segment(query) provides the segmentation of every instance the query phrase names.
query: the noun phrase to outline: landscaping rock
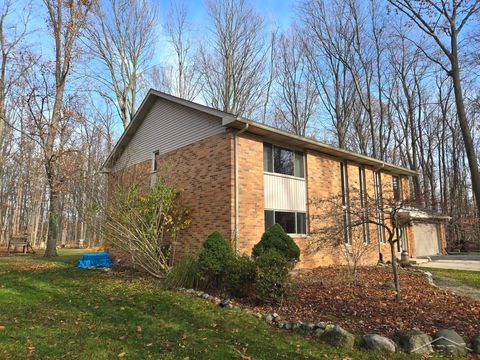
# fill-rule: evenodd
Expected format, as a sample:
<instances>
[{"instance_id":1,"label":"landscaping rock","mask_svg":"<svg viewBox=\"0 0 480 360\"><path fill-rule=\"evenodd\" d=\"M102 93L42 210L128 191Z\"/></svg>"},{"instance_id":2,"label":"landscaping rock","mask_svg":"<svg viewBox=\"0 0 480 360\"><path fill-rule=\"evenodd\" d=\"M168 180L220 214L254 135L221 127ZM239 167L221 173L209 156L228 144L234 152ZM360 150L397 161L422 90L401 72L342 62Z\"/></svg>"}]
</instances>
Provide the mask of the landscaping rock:
<instances>
[{"instance_id":1,"label":"landscaping rock","mask_svg":"<svg viewBox=\"0 0 480 360\"><path fill-rule=\"evenodd\" d=\"M464 340L458 333L451 329L441 329L434 335L433 340L433 346L435 350L448 355L462 356L466 355L468 351Z\"/></svg>"},{"instance_id":2,"label":"landscaping rock","mask_svg":"<svg viewBox=\"0 0 480 360\"><path fill-rule=\"evenodd\" d=\"M288 330L292 329L293 325L291 324L292 323L286 322L283 327L284 329Z\"/></svg>"},{"instance_id":3,"label":"landscaping rock","mask_svg":"<svg viewBox=\"0 0 480 360\"><path fill-rule=\"evenodd\" d=\"M295 330L302 329L303 327L303 323L301 322L297 322L299 323L295 323L292 325L292 329Z\"/></svg>"},{"instance_id":4,"label":"landscaping rock","mask_svg":"<svg viewBox=\"0 0 480 360\"><path fill-rule=\"evenodd\" d=\"M479 354L480 354L480 334L479 334L471 340L471 348L474 353Z\"/></svg>"},{"instance_id":5,"label":"landscaping rock","mask_svg":"<svg viewBox=\"0 0 480 360\"><path fill-rule=\"evenodd\" d=\"M350 333L344 329L339 326L335 326L331 328L327 328L320 336L320 339L325 342L329 344L338 348L352 349L354 345L355 339L354 335Z\"/></svg>"},{"instance_id":6,"label":"landscaping rock","mask_svg":"<svg viewBox=\"0 0 480 360\"><path fill-rule=\"evenodd\" d=\"M315 324L315 328L321 329L325 329L326 327L326 323L324 322L319 322Z\"/></svg>"},{"instance_id":7,"label":"landscaping rock","mask_svg":"<svg viewBox=\"0 0 480 360\"><path fill-rule=\"evenodd\" d=\"M435 285L433 280L433 276L430 272L426 272L425 270L424 274L427 280L430 285Z\"/></svg>"},{"instance_id":8,"label":"landscaping rock","mask_svg":"<svg viewBox=\"0 0 480 360\"><path fill-rule=\"evenodd\" d=\"M395 352L396 348L395 343L391 339L375 334L372 334L363 336L362 341L362 347L369 350L380 352Z\"/></svg>"},{"instance_id":9,"label":"landscaping rock","mask_svg":"<svg viewBox=\"0 0 480 360\"><path fill-rule=\"evenodd\" d=\"M433 352L433 349L431 343L432 339L429 335L425 334L420 331L416 330L407 330L398 332L395 337L400 348L403 351L410 354L410 353L427 354Z\"/></svg>"},{"instance_id":10,"label":"landscaping rock","mask_svg":"<svg viewBox=\"0 0 480 360\"><path fill-rule=\"evenodd\" d=\"M302 329L307 330L314 330L315 328L315 324L313 323L303 323L302 325Z\"/></svg>"},{"instance_id":11,"label":"landscaping rock","mask_svg":"<svg viewBox=\"0 0 480 360\"><path fill-rule=\"evenodd\" d=\"M220 307L227 307L230 303L230 299L224 299L222 300L221 300L220 304L219 302Z\"/></svg>"},{"instance_id":12,"label":"landscaping rock","mask_svg":"<svg viewBox=\"0 0 480 360\"><path fill-rule=\"evenodd\" d=\"M267 314L264 316L264 320L268 322L272 322L273 320L273 316L271 314Z\"/></svg>"}]
</instances>

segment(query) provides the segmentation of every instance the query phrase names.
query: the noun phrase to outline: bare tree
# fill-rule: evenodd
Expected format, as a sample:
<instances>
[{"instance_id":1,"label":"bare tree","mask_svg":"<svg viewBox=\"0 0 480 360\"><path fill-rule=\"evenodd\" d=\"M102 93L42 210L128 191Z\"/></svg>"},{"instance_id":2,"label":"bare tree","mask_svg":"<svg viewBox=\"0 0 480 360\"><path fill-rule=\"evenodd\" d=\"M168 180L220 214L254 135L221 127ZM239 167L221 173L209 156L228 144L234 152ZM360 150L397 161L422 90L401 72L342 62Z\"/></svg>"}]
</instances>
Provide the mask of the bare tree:
<instances>
[{"instance_id":1,"label":"bare tree","mask_svg":"<svg viewBox=\"0 0 480 360\"><path fill-rule=\"evenodd\" d=\"M328 3L317 1L305 1L301 7L301 14L304 27L304 45L309 63L310 71L313 75L322 104L330 119L336 139L337 145L341 148L347 148L347 133L352 122L356 100L356 91L350 71L343 62L341 58L350 58L353 51L351 41L353 31L348 20L346 3L338 1L332 1Z\"/></svg>"},{"instance_id":2,"label":"bare tree","mask_svg":"<svg viewBox=\"0 0 480 360\"><path fill-rule=\"evenodd\" d=\"M316 210L316 214L312 216L312 222L319 225L312 230L312 242L310 246L314 251L326 247L330 249L338 249L345 258L350 269L353 274L365 255L369 253L377 244L372 241L380 241L375 237L370 237L369 230L369 224L377 226L379 231L384 232L386 240L390 247L391 263L397 300L401 299L397 257L398 246L403 236L404 229L400 216L401 211L407 207L406 202L398 202L391 198L375 199L367 195L354 196L350 196L346 205L342 196L335 196L313 200L313 205Z\"/></svg>"},{"instance_id":3,"label":"bare tree","mask_svg":"<svg viewBox=\"0 0 480 360\"><path fill-rule=\"evenodd\" d=\"M194 56L192 52L195 51L189 37L190 25L188 21L188 14L185 5L181 3L172 2L166 18L165 27L168 36L168 40L174 50L175 56L175 63L169 81L172 93L177 96L188 100L192 100L196 98L200 91L199 73L197 61L198 56Z\"/></svg>"},{"instance_id":4,"label":"bare tree","mask_svg":"<svg viewBox=\"0 0 480 360\"><path fill-rule=\"evenodd\" d=\"M266 59L268 51L265 46L265 42L263 38L264 20L245 0L222 0L218 1L208 0L207 6L211 24L210 30L213 37L207 40L210 48L202 47L201 52L202 81L204 97L207 103L214 107L227 112L248 117L261 106L261 101L266 84L264 73Z\"/></svg>"},{"instance_id":5,"label":"bare tree","mask_svg":"<svg viewBox=\"0 0 480 360\"><path fill-rule=\"evenodd\" d=\"M480 175L477 155L472 136L471 127L468 121L465 107L461 73L462 64L459 58L459 43L462 32L469 23L480 11L480 0L461 1L439 0L414 1L408 0L395 1L389 0L390 4L408 17L417 27L431 38L446 58L442 59L423 51L428 58L439 66L452 78L458 119L461 130L469 165L473 190L478 210L480 211Z\"/></svg>"},{"instance_id":6,"label":"bare tree","mask_svg":"<svg viewBox=\"0 0 480 360\"><path fill-rule=\"evenodd\" d=\"M140 91L141 85L140 81L143 75L150 65L150 61L153 55L155 40L155 29L157 22L157 14L156 9L149 0L108 0L97 3L94 9L93 23L87 30L86 42L95 57L102 65L102 70L106 70L106 74L102 71L97 71L97 79L109 90L102 95L113 94L112 101L116 104L118 113L125 129L128 125L136 110L138 92Z\"/></svg>"},{"instance_id":7,"label":"bare tree","mask_svg":"<svg viewBox=\"0 0 480 360\"><path fill-rule=\"evenodd\" d=\"M41 112L37 119L39 140L43 153L44 165L48 184L49 198L49 210L48 233L45 256L48 257L57 255L56 248L58 236L58 189L62 180L59 171L58 161L62 154L62 149L57 148L60 138L65 135L61 130L61 124L64 117L64 100L66 81L71 69L72 62L75 56L75 47L80 31L85 25L87 15L90 9L88 2L82 1L72 1L66 5L62 0L43 0L48 12L48 20L55 45L54 75L53 106L48 112ZM31 96L36 96L34 91Z\"/></svg>"},{"instance_id":8,"label":"bare tree","mask_svg":"<svg viewBox=\"0 0 480 360\"><path fill-rule=\"evenodd\" d=\"M276 121L283 127L297 135L306 136L308 126L311 125L319 99L319 95L314 80L313 76L309 69L305 49L300 38L298 30L294 25L289 33L281 35L276 46L276 67L278 90L277 98L275 102Z\"/></svg>"}]
</instances>

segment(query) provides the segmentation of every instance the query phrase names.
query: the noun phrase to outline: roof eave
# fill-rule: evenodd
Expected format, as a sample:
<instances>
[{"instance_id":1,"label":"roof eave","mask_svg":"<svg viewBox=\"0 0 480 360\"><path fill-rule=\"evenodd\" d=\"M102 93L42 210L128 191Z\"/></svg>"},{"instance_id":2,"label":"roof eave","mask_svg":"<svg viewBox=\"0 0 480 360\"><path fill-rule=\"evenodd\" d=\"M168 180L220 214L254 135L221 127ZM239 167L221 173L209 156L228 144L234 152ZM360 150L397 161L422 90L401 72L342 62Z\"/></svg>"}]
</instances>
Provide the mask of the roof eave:
<instances>
[{"instance_id":1,"label":"roof eave","mask_svg":"<svg viewBox=\"0 0 480 360\"><path fill-rule=\"evenodd\" d=\"M273 128L269 126L241 118L228 119L223 121L223 125L230 128L240 129L244 128L245 124L249 124L248 132L258 135L267 139L280 142L290 146L304 149L308 149L343 159L349 160L363 164L372 166L376 168L381 168L386 171L395 174L410 176L417 176L418 172L402 167L388 163L366 156L355 153L350 151L337 148L333 146L321 143L315 140L288 133L284 131Z\"/></svg>"}]
</instances>

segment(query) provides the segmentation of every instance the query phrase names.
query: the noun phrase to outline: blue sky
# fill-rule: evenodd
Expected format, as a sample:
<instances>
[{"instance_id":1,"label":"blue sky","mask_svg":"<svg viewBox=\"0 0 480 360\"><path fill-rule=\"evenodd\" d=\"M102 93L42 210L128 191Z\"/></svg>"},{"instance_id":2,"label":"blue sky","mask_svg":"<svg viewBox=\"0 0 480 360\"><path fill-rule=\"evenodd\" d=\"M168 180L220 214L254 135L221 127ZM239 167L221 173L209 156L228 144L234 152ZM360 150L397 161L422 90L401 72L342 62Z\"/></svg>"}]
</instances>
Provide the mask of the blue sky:
<instances>
[{"instance_id":1,"label":"blue sky","mask_svg":"<svg viewBox=\"0 0 480 360\"><path fill-rule=\"evenodd\" d=\"M259 13L266 17L267 26L275 24L283 28L287 28L291 21L295 6L296 0L259 0L255 1L251 0L246 0L257 9ZM183 0L183 2L186 6L192 23L199 26L206 23L206 17L205 0ZM164 14L168 8L170 1L176 1L174 0L160 0L160 12Z\"/></svg>"}]
</instances>

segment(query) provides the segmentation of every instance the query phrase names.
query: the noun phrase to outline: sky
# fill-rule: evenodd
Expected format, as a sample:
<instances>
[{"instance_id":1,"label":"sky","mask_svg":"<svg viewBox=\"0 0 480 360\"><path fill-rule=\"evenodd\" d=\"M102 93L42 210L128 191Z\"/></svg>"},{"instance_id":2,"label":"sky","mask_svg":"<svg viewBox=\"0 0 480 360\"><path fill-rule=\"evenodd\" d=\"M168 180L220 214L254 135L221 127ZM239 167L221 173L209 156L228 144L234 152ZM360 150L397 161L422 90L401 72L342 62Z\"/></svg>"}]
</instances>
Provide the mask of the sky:
<instances>
[{"instance_id":1,"label":"sky","mask_svg":"<svg viewBox=\"0 0 480 360\"><path fill-rule=\"evenodd\" d=\"M276 24L282 28L286 28L290 24L294 10L296 0L246 0L250 3L257 9L259 13L266 17L267 25ZM200 26L206 23L207 16L205 2L204 0L183 0L183 2L187 8L192 22ZM166 12L171 1L176 1L174 0L160 0L160 12L162 13Z\"/></svg>"}]
</instances>

